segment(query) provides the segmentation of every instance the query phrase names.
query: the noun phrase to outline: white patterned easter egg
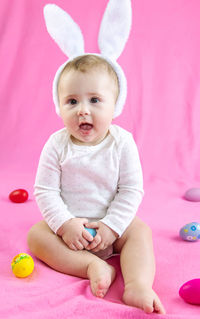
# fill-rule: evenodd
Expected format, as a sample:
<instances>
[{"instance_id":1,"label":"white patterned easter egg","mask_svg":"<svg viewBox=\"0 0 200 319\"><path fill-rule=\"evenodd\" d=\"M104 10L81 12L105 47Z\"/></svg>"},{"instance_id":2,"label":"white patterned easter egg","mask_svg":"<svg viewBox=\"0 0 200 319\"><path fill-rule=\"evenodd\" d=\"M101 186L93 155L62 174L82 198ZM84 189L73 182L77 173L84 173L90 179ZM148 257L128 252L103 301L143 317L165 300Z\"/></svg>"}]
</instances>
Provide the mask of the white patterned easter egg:
<instances>
[{"instance_id":1,"label":"white patterned easter egg","mask_svg":"<svg viewBox=\"0 0 200 319\"><path fill-rule=\"evenodd\" d=\"M188 241L196 241L200 239L200 224L197 222L191 222L182 227L179 234L182 239Z\"/></svg>"}]
</instances>

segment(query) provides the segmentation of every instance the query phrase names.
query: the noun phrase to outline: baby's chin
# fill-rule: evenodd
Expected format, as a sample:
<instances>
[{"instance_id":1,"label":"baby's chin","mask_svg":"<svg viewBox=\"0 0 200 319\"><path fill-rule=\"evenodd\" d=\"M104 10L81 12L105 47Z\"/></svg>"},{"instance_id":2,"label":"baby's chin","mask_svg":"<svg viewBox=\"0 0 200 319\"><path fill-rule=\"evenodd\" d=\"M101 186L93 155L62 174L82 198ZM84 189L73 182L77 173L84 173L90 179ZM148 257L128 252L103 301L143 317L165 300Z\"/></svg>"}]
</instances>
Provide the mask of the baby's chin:
<instances>
[{"instance_id":1,"label":"baby's chin","mask_svg":"<svg viewBox=\"0 0 200 319\"><path fill-rule=\"evenodd\" d=\"M78 145L87 146L94 145L96 144L94 140L93 142L93 139L85 138L78 138L71 135L71 139L74 144Z\"/></svg>"}]
</instances>

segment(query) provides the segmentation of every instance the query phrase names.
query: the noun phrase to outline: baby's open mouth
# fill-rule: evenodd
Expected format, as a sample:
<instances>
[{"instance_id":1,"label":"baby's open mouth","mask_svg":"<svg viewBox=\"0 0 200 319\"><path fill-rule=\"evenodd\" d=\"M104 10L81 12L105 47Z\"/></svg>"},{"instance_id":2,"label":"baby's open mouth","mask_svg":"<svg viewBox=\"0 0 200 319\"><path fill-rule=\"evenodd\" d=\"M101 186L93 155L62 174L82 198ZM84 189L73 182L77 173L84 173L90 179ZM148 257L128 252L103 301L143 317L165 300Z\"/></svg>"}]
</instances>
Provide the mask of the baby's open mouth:
<instances>
[{"instance_id":1,"label":"baby's open mouth","mask_svg":"<svg viewBox=\"0 0 200 319\"><path fill-rule=\"evenodd\" d=\"M79 125L79 128L83 130L87 130L85 131L92 129L93 127L93 125L88 123L83 123Z\"/></svg>"}]
</instances>

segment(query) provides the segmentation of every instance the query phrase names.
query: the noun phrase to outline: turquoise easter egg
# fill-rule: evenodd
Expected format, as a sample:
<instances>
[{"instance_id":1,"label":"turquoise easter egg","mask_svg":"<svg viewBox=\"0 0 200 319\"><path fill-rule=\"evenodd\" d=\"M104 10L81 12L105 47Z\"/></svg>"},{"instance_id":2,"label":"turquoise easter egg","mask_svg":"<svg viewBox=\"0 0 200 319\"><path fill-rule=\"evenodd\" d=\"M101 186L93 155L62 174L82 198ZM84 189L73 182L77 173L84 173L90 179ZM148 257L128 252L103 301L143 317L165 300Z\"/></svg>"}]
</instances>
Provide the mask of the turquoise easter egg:
<instances>
[{"instance_id":1,"label":"turquoise easter egg","mask_svg":"<svg viewBox=\"0 0 200 319\"><path fill-rule=\"evenodd\" d=\"M96 229L90 228L85 227L85 228L94 238L96 235Z\"/></svg>"}]
</instances>

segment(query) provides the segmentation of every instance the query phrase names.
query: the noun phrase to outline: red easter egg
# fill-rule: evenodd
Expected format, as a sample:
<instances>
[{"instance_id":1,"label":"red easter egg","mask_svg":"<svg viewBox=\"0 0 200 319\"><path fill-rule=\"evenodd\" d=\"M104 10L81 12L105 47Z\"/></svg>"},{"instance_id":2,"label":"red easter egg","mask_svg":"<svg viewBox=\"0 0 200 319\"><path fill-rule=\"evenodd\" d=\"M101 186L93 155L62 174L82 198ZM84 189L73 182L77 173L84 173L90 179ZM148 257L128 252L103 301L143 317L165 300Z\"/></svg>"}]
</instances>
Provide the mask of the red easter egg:
<instances>
[{"instance_id":1,"label":"red easter egg","mask_svg":"<svg viewBox=\"0 0 200 319\"><path fill-rule=\"evenodd\" d=\"M179 294L184 300L185 301L191 304L198 305L200 305L200 278L196 278L198 279L194 279L187 282L182 285L179 291Z\"/></svg>"},{"instance_id":2,"label":"red easter egg","mask_svg":"<svg viewBox=\"0 0 200 319\"><path fill-rule=\"evenodd\" d=\"M24 203L28 198L28 192L26 190L22 189L18 189L13 191L9 194L9 198L12 202L19 203Z\"/></svg>"}]
</instances>

